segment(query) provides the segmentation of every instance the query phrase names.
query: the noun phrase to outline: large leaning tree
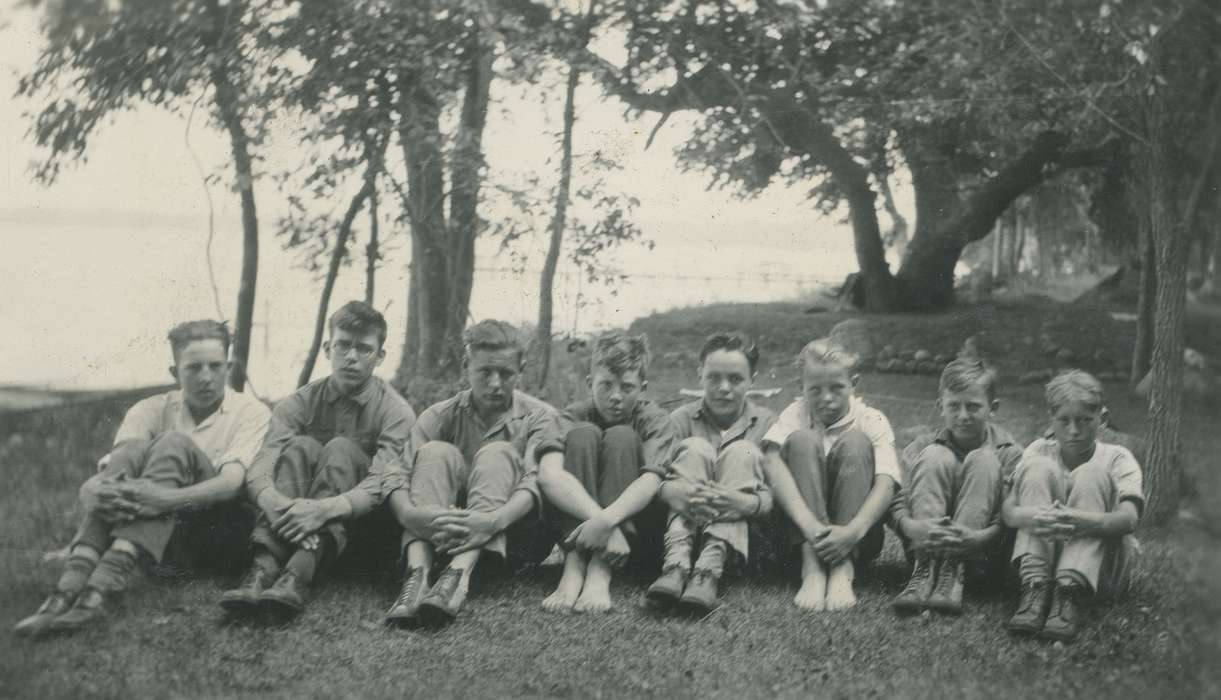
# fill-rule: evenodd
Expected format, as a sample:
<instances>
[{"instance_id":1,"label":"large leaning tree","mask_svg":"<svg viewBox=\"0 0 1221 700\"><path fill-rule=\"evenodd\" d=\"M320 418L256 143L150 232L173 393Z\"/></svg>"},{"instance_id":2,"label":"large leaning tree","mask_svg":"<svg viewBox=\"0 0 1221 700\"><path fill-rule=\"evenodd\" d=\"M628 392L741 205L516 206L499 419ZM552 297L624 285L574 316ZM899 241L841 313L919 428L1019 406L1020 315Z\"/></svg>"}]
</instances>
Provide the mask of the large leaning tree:
<instances>
[{"instance_id":1,"label":"large leaning tree","mask_svg":"<svg viewBox=\"0 0 1221 700\"><path fill-rule=\"evenodd\" d=\"M979 5L965 1L937 3L925 0L807 3L686 2L651 0L617 4L614 23L625 37L626 61L600 63L604 87L637 111L659 114L659 123L681 109L700 113L698 127L678 153L682 166L708 171L716 184L748 195L779 179L808 185L813 202L824 211L844 210L851 224L861 276L853 298L862 305L875 310L943 307L953 302L953 272L965 246L986 236L1005 209L1024 192L1067 169L1106 164L1115 154L1115 140L1105 137L1078 138L1072 128L1070 101L1046 99L1041 81L1033 79L1036 61L1002 23L981 21ZM889 177L898 167L910 172L916 203L915 230L898 271L888 268L879 216L879 194L889 204Z\"/></svg>"},{"instance_id":2,"label":"large leaning tree","mask_svg":"<svg viewBox=\"0 0 1221 700\"><path fill-rule=\"evenodd\" d=\"M74 0L70 2L32 2L42 10L42 30L46 43L33 70L19 81L18 96L41 102L33 126L34 141L48 152L35 173L45 183L53 182L66 161L84 161L93 136L114 117L143 103L184 113L206 96L207 112L229 138L234 186L240 198L243 249L232 351L235 368L231 375L232 388L241 391L246 382L258 268L258 224L254 190L256 155L266 117L255 92L259 72L266 67L250 40L263 8L248 0Z\"/></svg>"}]
</instances>

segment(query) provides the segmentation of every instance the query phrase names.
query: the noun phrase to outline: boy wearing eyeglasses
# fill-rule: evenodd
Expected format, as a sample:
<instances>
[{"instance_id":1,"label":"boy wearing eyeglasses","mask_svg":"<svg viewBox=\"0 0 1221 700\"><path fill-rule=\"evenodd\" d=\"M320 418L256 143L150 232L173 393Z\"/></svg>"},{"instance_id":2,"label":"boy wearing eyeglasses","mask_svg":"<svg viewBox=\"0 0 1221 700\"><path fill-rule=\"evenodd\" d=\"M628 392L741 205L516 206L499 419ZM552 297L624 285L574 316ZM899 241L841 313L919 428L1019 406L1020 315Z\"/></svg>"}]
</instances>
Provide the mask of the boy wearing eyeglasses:
<instances>
[{"instance_id":1,"label":"boy wearing eyeglasses","mask_svg":"<svg viewBox=\"0 0 1221 700\"><path fill-rule=\"evenodd\" d=\"M299 613L306 605L307 593L319 567L329 564L346 549L349 523L370 513L382 502L382 481L384 474L399 467L416 417L407 402L385 381L372 374L383 359L387 325L383 315L365 302L352 301L339 308L329 319L329 339L324 346L332 368L331 376L309 383L278 403L272 414L270 431L247 476L247 492L260 511L252 537L254 550L252 566L237 588L224 592L219 603L227 610L241 614L266 609L284 616Z\"/></svg>"}]
</instances>

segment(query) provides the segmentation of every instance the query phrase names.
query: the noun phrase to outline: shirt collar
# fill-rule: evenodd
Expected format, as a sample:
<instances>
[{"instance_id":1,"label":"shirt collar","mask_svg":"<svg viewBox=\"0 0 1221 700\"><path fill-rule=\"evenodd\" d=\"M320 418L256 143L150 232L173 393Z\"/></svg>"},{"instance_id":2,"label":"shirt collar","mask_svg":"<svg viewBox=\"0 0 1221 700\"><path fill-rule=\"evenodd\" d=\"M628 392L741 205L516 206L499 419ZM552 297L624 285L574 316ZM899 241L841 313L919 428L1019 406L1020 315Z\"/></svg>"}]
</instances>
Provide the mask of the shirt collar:
<instances>
[{"instance_id":1,"label":"shirt collar","mask_svg":"<svg viewBox=\"0 0 1221 700\"><path fill-rule=\"evenodd\" d=\"M856 419L862 405L862 401L854 396L849 399L849 406L848 410L843 417L830 426L826 426L826 430L837 430L851 425ZM814 419L810 414L808 403L806 409L812 423Z\"/></svg>"},{"instance_id":2,"label":"shirt collar","mask_svg":"<svg viewBox=\"0 0 1221 700\"><path fill-rule=\"evenodd\" d=\"M1013 440L1008 434L1001 430L991 423L987 423L984 444L996 448L1009 446L1015 444ZM935 434L934 441L947 446L958 447L957 443L953 439L951 432L943 426Z\"/></svg>"},{"instance_id":3,"label":"shirt collar","mask_svg":"<svg viewBox=\"0 0 1221 700\"><path fill-rule=\"evenodd\" d=\"M377 381L376 377L370 376L363 387L354 395L349 396L338 388L333 377L328 378L324 386L324 400L330 403L334 403L343 398L347 398L363 406L368 404L374 396L377 390Z\"/></svg>"},{"instance_id":4,"label":"shirt collar","mask_svg":"<svg viewBox=\"0 0 1221 700\"><path fill-rule=\"evenodd\" d=\"M756 424L760 415L759 408L748 397L744 404L743 412L727 430L744 433ZM713 420L711 414L707 412L703 397L696 404L694 416L696 420L702 421L716 430L721 430Z\"/></svg>"},{"instance_id":5,"label":"shirt collar","mask_svg":"<svg viewBox=\"0 0 1221 700\"><path fill-rule=\"evenodd\" d=\"M218 409L207 417L202 422L196 423L186 403L184 393L181 389L177 390L172 400L177 402L179 414L187 423L196 427L196 428L203 427L215 420L217 416L228 413L232 406L233 396L234 392L226 387L223 390L222 400Z\"/></svg>"}]
</instances>

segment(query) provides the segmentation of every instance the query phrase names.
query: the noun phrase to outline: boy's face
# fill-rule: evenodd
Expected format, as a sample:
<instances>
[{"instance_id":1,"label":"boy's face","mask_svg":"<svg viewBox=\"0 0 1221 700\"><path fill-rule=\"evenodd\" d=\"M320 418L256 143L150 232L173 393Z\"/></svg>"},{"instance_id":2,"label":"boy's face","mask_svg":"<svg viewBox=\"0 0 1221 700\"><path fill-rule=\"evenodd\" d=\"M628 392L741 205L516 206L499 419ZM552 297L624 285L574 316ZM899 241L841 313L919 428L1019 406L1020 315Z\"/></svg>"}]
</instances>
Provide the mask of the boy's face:
<instances>
[{"instance_id":1,"label":"boy's face","mask_svg":"<svg viewBox=\"0 0 1221 700\"><path fill-rule=\"evenodd\" d=\"M608 424L618 424L626 421L633 412L644 388L644 382L641 378L639 370L629 370L620 375L604 367L595 367L590 379L591 389L596 410Z\"/></svg>"},{"instance_id":2,"label":"boy's face","mask_svg":"<svg viewBox=\"0 0 1221 700\"><path fill-rule=\"evenodd\" d=\"M217 339L204 339L190 342L178 352L171 372L182 389L185 403L193 411L200 412L215 406L223 400L226 383L230 368L222 342Z\"/></svg>"},{"instance_id":3,"label":"boy's face","mask_svg":"<svg viewBox=\"0 0 1221 700\"><path fill-rule=\"evenodd\" d=\"M987 391L981 383L975 383L968 389L961 391L942 391L937 403L944 427L950 432L956 442L965 446L976 446L984 439L988 423L993 413L999 406L999 402L988 397Z\"/></svg>"},{"instance_id":4,"label":"boy's face","mask_svg":"<svg viewBox=\"0 0 1221 700\"><path fill-rule=\"evenodd\" d=\"M498 350L472 350L466 360L467 379L472 391L472 397L477 409L482 412L506 411L511 404L513 393L521 372L521 358L517 349L507 348Z\"/></svg>"},{"instance_id":5,"label":"boy's face","mask_svg":"<svg viewBox=\"0 0 1221 700\"><path fill-rule=\"evenodd\" d=\"M333 381L344 394L350 395L359 391L371 377L375 368L381 363L385 355L384 349L379 346L379 334L375 331L361 334L335 327L331 332L331 336L324 347L331 364Z\"/></svg>"},{"instance_id":6,"label":"boy's face","mask_svg":"<svg viewBox=\"0 0 1221 700\"><path fill-rule=\"evenodd\" d=\"M705 358L700 368L699 376L703 391L703 399L705 407L719 422L728 423L738 419L744 408L747 392L753 384L753 378L747 358L740 350L722 350L711 351Z\"/></svg>"},{"instance_id":7,"label":"boy's face","mask_svg":"<svg viewBox=\"0 0 1221 700\"><path fill-rule=\"evenodd\" d=\"M829 426L841 419L847 414L855 385L858 377L842 367L834 365L806 363L802 373L803 390L806 401L813 418L817 419L823 426Z\"/></svg>"},{"instance_id":8,"label":"boy's face","mask_svg":"<svg viewBox=\"0 0 1221 700\"><path fill-rule=\"evenodd\" d=\"M1087 458L1093 453L1098 432L1104 421L1105 409L1092 407L1080 401L1071 400L1053 408L1051 412L1052 429L1061 451L1065 456Z\"/></svg>"}]
</instances>

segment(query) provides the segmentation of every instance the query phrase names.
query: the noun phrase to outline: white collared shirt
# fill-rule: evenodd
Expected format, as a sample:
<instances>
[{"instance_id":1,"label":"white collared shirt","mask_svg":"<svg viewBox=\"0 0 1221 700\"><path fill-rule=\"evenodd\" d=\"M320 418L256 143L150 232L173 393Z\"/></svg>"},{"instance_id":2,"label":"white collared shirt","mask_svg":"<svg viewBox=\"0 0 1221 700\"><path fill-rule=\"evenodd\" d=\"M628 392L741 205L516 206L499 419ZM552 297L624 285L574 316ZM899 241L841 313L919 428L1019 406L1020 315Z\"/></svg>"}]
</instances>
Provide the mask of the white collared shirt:
<instances>
[{"instance_id":1,"label":"white collared shirt","mask_svg":"<svg viewBox=\"0 0 1221 700\"><path fill-rule=\"evenodd\" d=\"M269 425L270 411L264 404L250 395L226 389L221 407L197 425L184 401L181 390L175 390L143 399L129 409L115 436L114 444L134 439L151 440L167 432L179 432L191 438L218 471L226 464L236 463L244 470L248 468L261 445Z\"/></svg>"},{"instance_id":2,"label":"white collared shirt","mask_svg":"<svg viewBox=\"0 0 1221 700\"><path fill-rule=\"evenodd\" d=\"M813 428L819 428L824 436L823 444L824 454L828 453L843 434L853 429L860 430L871 442L874 449L875 475L886 475L893 479L896 485L901 485L902 479L898 463L893 431L887 418L879 411L871 407L855 396L850 399L849 410L841 419L828 427L817 424L808 407L806 399L802 395L785 408L763 439L764 444L771 443L781 447L795 431Z\"/></svg>"}]
</instances>

